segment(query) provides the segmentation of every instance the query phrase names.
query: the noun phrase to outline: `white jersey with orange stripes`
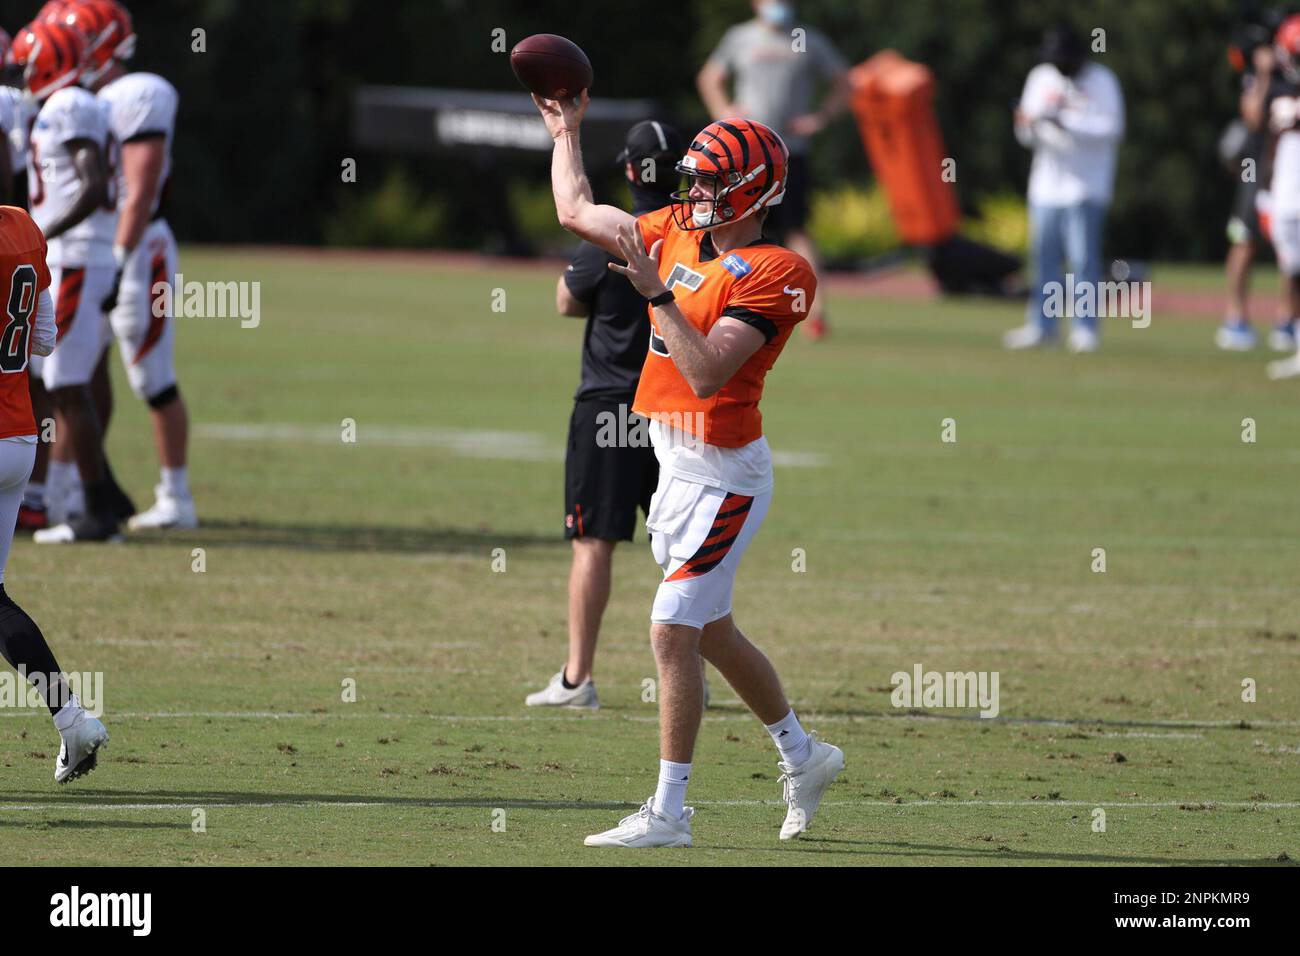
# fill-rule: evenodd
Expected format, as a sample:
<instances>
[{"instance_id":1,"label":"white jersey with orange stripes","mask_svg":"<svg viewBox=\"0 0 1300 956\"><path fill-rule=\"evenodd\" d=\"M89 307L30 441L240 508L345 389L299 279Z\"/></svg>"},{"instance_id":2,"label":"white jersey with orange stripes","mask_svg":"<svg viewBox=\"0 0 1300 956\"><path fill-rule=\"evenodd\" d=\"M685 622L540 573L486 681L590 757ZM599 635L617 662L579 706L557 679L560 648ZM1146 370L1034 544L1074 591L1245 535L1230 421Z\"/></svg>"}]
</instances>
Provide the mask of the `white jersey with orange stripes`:
<instances>
[{"instance_id":1,"label":"white jersey with orange stripes","mask_svg":"<svg viewBox=\"0 0 1300 956\"><path fill-rule=\"evenodd\" d=\"M108 110L91 92L78 87L66 87L49 96L36 115L29 138L28 177L31 214L43 231L67 212L83 188L68 144L77 140L91 140L103 151L110 172L109 195L105 203L76 225L49 242L48 263L52 266L113 266L112 249L117 223L115 172L116 148L109 129Z\"/></svg>"},{"instance_id":2,"label":"white jersey with orange stripes","mask_svg":"<svg viewBox=\"0 0 1300 956\"><path fill-rule=\"evenodd\" d=\"M155 74L144 72L128 73L106 85L96 94L108 108L110 129L119 146L150 137L161 136L164 142L164 159L157 190L151 201L150 212L157 211L171 173L172 160L171 155L178 104L178 93L167 80ZM118 195L123 198L127 192L119 170Z\"/></svg>"},{"instance_id":3,"label":"white jersey with orange stripes","mask_svg":"<svg viewBox=\"0 0 1300 956\"><path fill-rule=\"evenodd\" d=\"M28 133L33 115L32 107L20 89L0 84L0 131L5 137L10 154L11 168L15 177L23 175L26 164Z\"/></svg>"}]
</instances>

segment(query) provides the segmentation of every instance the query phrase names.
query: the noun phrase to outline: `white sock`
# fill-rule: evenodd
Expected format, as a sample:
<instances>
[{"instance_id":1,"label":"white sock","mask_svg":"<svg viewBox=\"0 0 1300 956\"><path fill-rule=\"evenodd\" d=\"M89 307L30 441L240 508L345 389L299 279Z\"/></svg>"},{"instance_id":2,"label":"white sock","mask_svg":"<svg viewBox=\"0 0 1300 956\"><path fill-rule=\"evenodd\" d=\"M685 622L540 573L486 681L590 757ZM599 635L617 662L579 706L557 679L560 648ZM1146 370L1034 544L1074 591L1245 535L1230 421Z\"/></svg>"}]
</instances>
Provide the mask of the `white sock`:
<instances>
[{"instance_id":1,"label":"white sock","mask_svg":"<svg viewBox=\"0 0 1300 956\"><path fill-rule=\"evenodd\" d=\"M57 730L61 734L71 727L77 717L81 713L82 708L76 694L71 694L66 704L52 716Z\"/></svg>"},{"instance_id":2,"label":"white sock","mask_svg":"<svg viewBox=\"0 0 1300 956\"><path fill-rule=\"evenodd\" d=\"M667 761L661 759L658 783L654 799L654 807L657 812L675 821L683 815L686 791L692 764Z\"/></svg>"},{"instance_id":3,"label":"white sock","mask_svg":"<svg viewBox=\"0 0 1300 956\"><path fill-rule=\"evenodd\" d=\"M178 468L161 467L161 481L166 492L173 497L184 499L190 496L187 478L187 467L183 466Z\"/></svg>"},{"instance_id":4,"label":"white sock","mask_svg":"<svg viewBox=\"0 0 1300 956\"><path fill-rule=\"evenodd\" d=\"M47 483L51 488L66 492L79 480L79 474L75 463L50 460L47 469Z\"/></svg>"},{"instance_id":5,"label":"white sock","mask_svg":"<svg viewBox=\"0 0 1300 956\"><path fill-rule=\"evenodd\" d=\"M45 486L43 482L31 482L29 481L24 490L22 502L23 505L30 508L39 508L44 506Z\"/></svg>"},{"instance_id":6,"label":"white sock","mask_svg":"<svg viewBox=\"0 0 1300 956\"><path fill-rule=\"evenodd\" d=\"M792 708L783 719L772 725L767 725L766 728L776 744L784 763L796 768L808 760L811 754L811 740L800 724Z\"/></svg>"}]
</instances>

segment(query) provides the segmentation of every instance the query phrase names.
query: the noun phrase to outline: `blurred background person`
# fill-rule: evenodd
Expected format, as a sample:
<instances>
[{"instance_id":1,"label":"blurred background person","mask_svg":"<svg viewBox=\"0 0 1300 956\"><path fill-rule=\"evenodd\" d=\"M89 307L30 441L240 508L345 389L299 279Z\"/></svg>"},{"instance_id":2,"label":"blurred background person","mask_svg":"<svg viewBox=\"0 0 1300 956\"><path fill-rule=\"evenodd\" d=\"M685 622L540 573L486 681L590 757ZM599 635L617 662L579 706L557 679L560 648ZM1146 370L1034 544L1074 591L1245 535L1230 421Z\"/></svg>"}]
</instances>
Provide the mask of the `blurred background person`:
<instances>
[{"instance_id":1,"label":"blurred background person","mask_svg":"<svg viewBox=\"0 0 1300 956\"><path fill-rule=\"evenodd\" d=\"M729 28L697 76L697 89L713 121L741 115L771 127L781 136L790 152L788 183L783 201L771 209L764 234L779 237L787 247L803 256L819 272L817 252L806 227L809 211L809 152L811 139L845 109L850 91L846 61L823 33L797 21L792 0L753 0L755 18ZM828 332L822 297L817 298L803 327L806 334L817 340ZM819 82L827 84L826 92L818 109L811 109ZM728 93L729 80L735 91Z\"/></svg>"},{"instance_id":2,"label":"blurred background person","mask_svg":"<svg viewBox=\"0 0 1300 956\"><path fill-rule=\"evenodd\" d=\"M1229 246L1226 262L1228 295L1223 324L1216 330L1215 341L1218 348L1230 351L1248 351L1255 347L1256 335L1249 319L1249 291L1250 271L1261 243L1267 241L1256 205L1261 183L1267 183L1271 173L1271 153L1264 149L1268 135L1267 126L1269 104L1290 86L1278 71L1273 42L1273 30L1260 22L1245 26L1230 52L1235 65L1242 69L1242 86L1239 104L1239 118L1225 133L1221 153L1237 184L1227 231ZM1269 336L1270 345L1277 350L1286 351L1296 346L1289 315L1284 315Z\"/></svg>"},{"instance_id":3,"label":"blurred background person","mask_svg":"<svg viewBox=\"0 0 1300 956\"><path fill-rule=\"evenodd\" d=\"M1124 102L1118 79L1109 68L1086 58L1084 42L1074 29L1062 24L1046 31L1040 53L1042 62L1029 72L1014 118L1015 133L1021 144L1034 151L1028 187L1031 256L1033 273L1025 324L1004 334L1004 345L1011 350L1037 347L1056 339L1058 316L1047 314L1048 284L1067 282L1062 266L1067 261L1076 287L1100 281L1102 272L1102 243L1107 211L1112 197L1117 155L1125 124ZM1067 346L1074 352L1093 352L1099 347L1099 325L1094 309L1084 308L1074 314Z\"/></svg>"},{"instance_id":4,"label":"blurred background person","mask_svg":"<svg viewBox=\"0 0 1300 956\"><path fill-rule=\"evenodd\" d=\"M11 83L15 71L6 65L12 43L11 36L0 27L0 133L4 138L0 143L0 204L15 205L18 198L15 186L21 173L25 173L27 124L29 120L28 107L21 89Z\"/></svg>"},{"instance_id":5,"label":"blurred background person","mask_svg":"<svg viewBox=\"0 0 1300 956\"><path fill-rule=\"evenodd\" d=\"M566 664L543 689L525 697L527 706L560 706L595 709L600 705L592 678L597 638L611 589L612 557L617 541L631 541L638 521L638 508L646 512L658 481L658 463L645 429L633 430L631 408L648 348L650 327L646 301L625 277L608 269L609 262L626 263L597 246L584 241L556 285L557 312L566 316L585 318L580 383L570 420L565 463L565 534L573 546L568 589L569 649ZM636 217L667 206L680 178L674 168L687 149L679 132L668 124L648 119L631 127L619 158L632 198L632 212ZM612 419L615 436L640 433L643 443L608 446L597 440Z\"/></svg>"},{"instance_id":6,"label":"blurred background person","mask_svg":"<svg viewBox=\"0 0 1300 956\"><path fill-rule=\"evenodd\" d=\"M1261 193L1260 211L1275 249L1282 283L1282 304L1286 311L1286 324L1291 336L1291 348L1296 346L1296 324L1300 314L1300 14L1286 18L1275 37L1275 51L1279 71L1284 84L1268 100L1266 117L1268 138L1263 150L1271 157L1267 190ZM1269 378L1279 379L1300 376L1300 353L1268 364ZM1270 336L1270 345L1285 345L1285 336Z\"/></svg>"}]
</instances>

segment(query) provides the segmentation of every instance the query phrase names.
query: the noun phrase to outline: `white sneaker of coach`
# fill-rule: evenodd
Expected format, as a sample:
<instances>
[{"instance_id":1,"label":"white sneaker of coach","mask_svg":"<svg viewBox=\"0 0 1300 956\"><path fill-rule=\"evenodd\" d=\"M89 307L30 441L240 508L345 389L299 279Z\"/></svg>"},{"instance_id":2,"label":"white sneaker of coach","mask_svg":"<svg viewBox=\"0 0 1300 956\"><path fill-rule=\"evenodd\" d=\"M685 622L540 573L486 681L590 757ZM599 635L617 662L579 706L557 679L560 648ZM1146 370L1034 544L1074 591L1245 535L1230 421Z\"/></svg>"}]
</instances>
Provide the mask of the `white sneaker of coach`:
<instances>
[{"instance_id":1,"label":"white sneaker of coach","mask_svg":"<svg viewBox=\"0 0 1300 956\"><path fill-rule=\"evenodd\" d=\"M1078 354L1083 353L1092 353L1098 351L1100 344L1098 332L1084 326L1077 326L1070 331L1067 342L1067 346L1070 352Z\"/></svg>"},{"instance_id":2,"label":"white sneaker of coach","mask_svg":"<svg viewBox=\"0 0 1300 956\"><path fill-rule=\"evenodd\" d=\"M1256 333L1247 323L1224 323L1217 328L1215 334L1215 346L1224 351L1241 352L1250 351L1255 348L1257 340Z\"/></svg>"},{"instance_id":3,"label":"white sneaker of coach","mask_svg":"<svg viewBox=\"0 0 1300 956\"><path fill-rule=\"evenodd\" d=\"M62 741L59 755L56 760L55 779L57 783L66 783L93 770L97 763L97 751L108 742L108 733L102 722L84 710L74 694L55 716L54 720Z\"/></svg>"},{"instance_id":4,"label":"white sneaker of coach","mask_svg":"<svg viewBox=\"0 0 1300 956\"><path fill-rule=\"evenodd\" d=\"M826 789L845 766L844 755L838 747L816 740L816 732L810 732L812 754L797 769L784 762L777 762L782 774L778 781L784 784L783 798L788 806L787 815L780 831L780 840L794 839L806 831L820 803Z\"/></svg>"},{"instance_id":5,"label":"white sneaker of coach","mask_svg":"<svg viewBox=\"0 0 1300 956\"><path fill-rule=\"evenodd\" d=\"M1276 325L1269 331L1268 343L1271 350L1278 352L1290 352L1297 349L1297 341L1293 322Z\"/></svg>"},{"instance_id":6,"label":"white sneaker of coach","mask_svg":"<svg viewBox=\"0 0 1300 956\"><path fill-rule=\"evenodd\" d=\"M573 708L598 709L599 703L594 683L589 680L571 689L565 687L563 681L564 673L563 669L551 678L544 690L527 695L525 700L526 706L560 706Z\"/></svg>"},{"instance_id":7,"label":"white sneaker of coach","mask_svg":"<svg viewBox=\"0 0 1300 956\"><path fill-rule=\"evenodd\" d=\"M690 847L692 843L690 822L694 809L687 806L679 819L673 820L655 810L652 797L637 812L622 819L616 827L598 834L587 836L584 842L586 846L639 848L644 847Z\"/></svg>"},{"instance_id":8,"label":"white sneaker of coach","mask_svg":"<svg viewBox=\"0 0 1300 956\"><path fill-rule=\"evenodd\" d=\"M147 510L132 516L128 521L128 527L132 530L144 530L173 528L187 530L197 528L198 524L195 506L192 497L179 498L169 493L161 484L155 487L156 502Z\"/></svg>"},{"instance_id":9,"label":"white sneaker of coach","mask_svg":"<svg viewBox=\"0 0 1300 956\"><path fill-rule=\"evenodd\" d=\"M1022 350L1034 348L1047 344L1051 341L1038 324L1031 322L1006 331L1003 336L1003 346L1009 350Z\"/></svg>"}]
</instances>

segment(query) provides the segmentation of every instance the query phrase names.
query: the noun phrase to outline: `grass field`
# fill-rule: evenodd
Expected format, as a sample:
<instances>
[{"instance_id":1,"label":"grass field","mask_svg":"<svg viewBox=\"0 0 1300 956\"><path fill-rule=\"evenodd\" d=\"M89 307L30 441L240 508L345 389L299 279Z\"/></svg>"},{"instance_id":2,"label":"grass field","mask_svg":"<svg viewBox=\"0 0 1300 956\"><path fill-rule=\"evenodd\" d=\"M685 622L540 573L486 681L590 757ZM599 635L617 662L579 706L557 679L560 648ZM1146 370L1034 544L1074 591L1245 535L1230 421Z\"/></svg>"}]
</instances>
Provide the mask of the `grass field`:
<instances>
[{"instance_id":1,"label":"grass field","mask_svg":"<svg viewBox=\"0 0 1300 956\"><path fill-rule=\"evenodd\" d=\"M642 681L655 673L646 635L657 571L643 539L620 549L597 665L602 711L536 713L521 704L564 660L566 574L560 455L578 370L581 324L552 314L554 276L533 271L332 258L325 262L191 249L182 256L186 279L260 280L262 324L242 330L236 320L185 319L179 334L182 381L195 424L191 473L204 529L67 552L15 544L6 588L41 624L66 670L103 671L111 743L94 774L62 789L51 781L57 738L44 714L0 710L0 826L33 862L53 864L999 864L1266 863L1300 857L1300 386L1266 382L1263 355L1217 354L1206 322L1159 314L1145 331L1113 323L1101 355L1002 353L997 334L1020 317L1006 304L885 301L831 294L835 336L820 346L795 339L768 380L764 417L771 446L793 459L778 469L776 503L738 578L737 621L776 663L806 723L846 751L848 765L804 842L781 846L777 758L764 731L716 676L688 802L696 806L694 850L638 853L584 849L582 836L611 825L652 792L656 758L655 705L642 702ZM919 663L929 670L999 672L1001 716L980 721L972 710L913 713L890 706L890 675ZM120 387L110 446L122 481L145 504L156 472L143 409ZM940 441L944 418L956 419L957 442ZM1092 572L1093 548L1106 549L1106 573ZM1257 681L1257 702L1241 701L1244 678ZM342 420L356 420L356 442L341 440ZM493 289L505 289L506 312L492 312ZM1257 442L1240 438L1246 417L1256 420ZM794 548L806 553L806 572L791 571ZM1093 832L1094 808L1105 809L1106 832Z\"/></svg>"}]
</instances>

